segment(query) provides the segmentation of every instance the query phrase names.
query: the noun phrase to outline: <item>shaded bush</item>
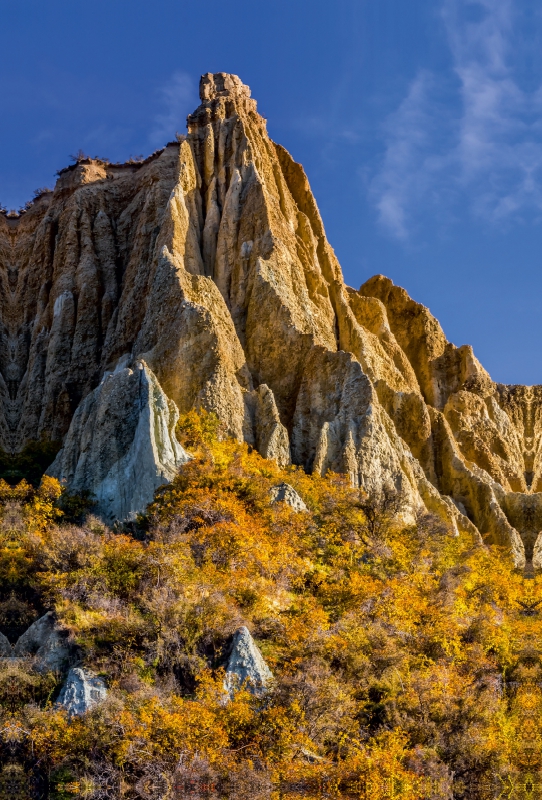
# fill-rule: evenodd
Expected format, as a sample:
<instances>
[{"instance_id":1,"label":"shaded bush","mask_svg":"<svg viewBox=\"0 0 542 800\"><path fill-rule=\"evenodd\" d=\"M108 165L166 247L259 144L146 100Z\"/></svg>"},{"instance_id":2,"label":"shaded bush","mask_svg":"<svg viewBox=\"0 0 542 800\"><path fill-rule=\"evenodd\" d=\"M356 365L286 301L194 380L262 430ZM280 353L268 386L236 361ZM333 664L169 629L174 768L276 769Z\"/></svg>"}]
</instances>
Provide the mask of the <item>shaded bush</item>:
<instances>
[{"instance_id":1,"label":"shaded bush","mask_svg":"<svg viewBox=\"0 0 542 800\"><path fill-rule=\"evenodd\" d=\"M46 440L30 441L20 453L9 454L0 449L0 479L5 480L9 485L14 485L24 480L37 488L46 469L51 465L60 449L62 443Z\"/></svg>"}]
</instances>

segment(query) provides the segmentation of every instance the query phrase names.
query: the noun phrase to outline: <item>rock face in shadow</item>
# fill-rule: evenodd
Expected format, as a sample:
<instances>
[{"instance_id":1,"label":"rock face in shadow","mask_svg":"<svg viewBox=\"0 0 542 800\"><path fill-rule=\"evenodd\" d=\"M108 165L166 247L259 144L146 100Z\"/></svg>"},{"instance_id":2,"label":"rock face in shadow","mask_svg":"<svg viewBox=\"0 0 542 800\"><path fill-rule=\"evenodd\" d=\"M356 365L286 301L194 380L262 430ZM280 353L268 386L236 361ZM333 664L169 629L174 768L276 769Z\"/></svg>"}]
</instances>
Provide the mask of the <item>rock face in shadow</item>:
<instances>
[{"instance_id":1,"label":"rock face in shadow","mask_svg":"<svg viewBox=\"0 0 542 800\"><path fill-rule=\"evenodd\" d=\"M257 696L263 696L269 683L273 677L271 672L247 628L243 625L234 635L231 652L227 666L224 687L231 698L243 687Z\"/></svg>"},{"instance_id":2,"label":"rock face in shadow","mask_svg":"<svg viewBox=\"0 0 542 800\"><path fill-rule=\"evenodd\" d=\"M173 478L179 466L190 458L175 438L175 428L179 415L175 404L166 397L154 375L143 362L136 362L133 368L124 366L122 358L115 370L105 375L101 383L82 401L73 418L62 448L47 473L63 481L75 492L86 490L91 492L96 502L96 513L109 522L128 519L143 511L152 499L156 489Z\"/></svg>"},{"instance_id":3,"label":"rock face in shadow","mask_svg":"<svg viewBox=\"0 0 542 800\"><path fill-rule=\"evenodd\" d=\"M0 633L0 657L12 657L12 647L10 642L8 638L4 634Z\"/></svg>"},{"instance_id":4,"label":"rock face in shadow","mask_svg":"<svg viewBox=\"0 0 542 800\"><path fill-rule=\"evenodd\" d=\"M58 698L58 705L63 707L70 716L82 715L107 698L107 689L102 679L90 671L79 667L74 667L69 671Z\"/></svg>"},{"instance_id":5,"label":"rock face in shadow","mask_svg":"<svg viewBox=\"0 0 542 800\"><path fill-rule=\"evenodd\" d=\"M382 275L372 276L357 290L346 286L304 172L283 147L272 142L248 88L235 75L204 74L200 86L201 104L188 119L188 134L141 163L115 165L87 158L62 171L54 191L41 196L21 216L0 215L0 442L3 448L17 453L28 441L44 437L65 443L52 471L74 487L96 490L108 517L128 515L149 496L113 498L127 477L125 460L137 414L123 429L118 399L118 448L97 453L90 437L91 425L115 394L109 374L126 354L130 365L143 361L165 395L182 412L202 407L216 413L229 433L283 465L292 462L319 473L332 470L348 474L353 484L378 493L385 487L402 492L410 515L427 508L457 534L468 532L509 549L518 567L531 558L542 512L542 387L497 386L468 347L451 345L431 312Z\"/></svg>"}]
</instances>

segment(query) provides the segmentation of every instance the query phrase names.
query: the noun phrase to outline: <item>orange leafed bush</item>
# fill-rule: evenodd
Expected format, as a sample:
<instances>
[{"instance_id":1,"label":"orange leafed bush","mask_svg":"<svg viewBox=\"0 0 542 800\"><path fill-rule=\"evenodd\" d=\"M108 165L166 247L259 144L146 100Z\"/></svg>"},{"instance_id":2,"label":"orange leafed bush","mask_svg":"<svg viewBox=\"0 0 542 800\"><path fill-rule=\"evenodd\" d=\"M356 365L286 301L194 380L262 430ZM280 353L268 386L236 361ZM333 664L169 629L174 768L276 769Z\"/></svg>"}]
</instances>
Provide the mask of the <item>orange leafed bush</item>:
<instances>
[{"instance_id":1,"label":"orange leafed bush","mask_svg":"<svg viewBox=\"0 0 542 800\"><path fill-rule=\"evenodd\" d=\"M447 796L453 778L455 796L478 797L484 782L539 762L539 654L525 656L527 645L542 634L535 603L541 580L524 581L505 553L453 535L430 515L407 527L396 514L397 497L371 498L338 475L308 476L295 467L283 470L236 441L221 439L215 418L191 413L181 421L179 436L194 455L171 484L160 489L144 518L124 531L110 529L91 516L78 526L64 522L58 506L63 487L48 477L37 491L23 483L14 490L0 482L2 504L19 508L22 522L15 533L1 533L0 574L56 613L82 651L86 665L108 680L109 698L83 717L70 719L53 705L54 691L19 711L37 761L49 772L79 780L100 773L133 787L152 773L231 781L238 775L245 780L277 783L362 791L370 798ZM249 627L274 677L267 693L258 699L245 689L227 703L222 681L232 635L241 624ZM298 514L285 503L271 503L271 488L284 480L296 489L310 510Z\"/></svg>"}]
</instances>

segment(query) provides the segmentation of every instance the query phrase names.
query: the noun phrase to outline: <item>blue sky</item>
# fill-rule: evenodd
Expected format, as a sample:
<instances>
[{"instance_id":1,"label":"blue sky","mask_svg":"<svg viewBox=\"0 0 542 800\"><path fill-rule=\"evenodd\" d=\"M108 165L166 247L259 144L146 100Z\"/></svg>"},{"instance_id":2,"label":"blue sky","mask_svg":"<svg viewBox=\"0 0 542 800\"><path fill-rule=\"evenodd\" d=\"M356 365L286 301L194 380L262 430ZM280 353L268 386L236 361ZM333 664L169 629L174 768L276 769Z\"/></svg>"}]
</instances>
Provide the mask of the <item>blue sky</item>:
<instances>
[{"instance_id":1,"label":"blue sky","mask_svg":"<svg viewBox=\"0 0 542 800\"><path fill-rule=\"evenodd\" d=\"M234 72L250 85L273 138L285 145L306 170L348 283L357 287L374 273L385 273L431 309L454 344L470 343L495 380L510 383L542 383L542 276L540 247L542 227L542 7L531 0L284 0L189 3L184 0L28 0L3 4L0 31L0 201L9 208L22 206L37 187L53 186L56 170L66 165L77 150L116 160L150 153L185 128L185 116L196 107L198 75L209 70Z\"/></svg>"}]
</instances>

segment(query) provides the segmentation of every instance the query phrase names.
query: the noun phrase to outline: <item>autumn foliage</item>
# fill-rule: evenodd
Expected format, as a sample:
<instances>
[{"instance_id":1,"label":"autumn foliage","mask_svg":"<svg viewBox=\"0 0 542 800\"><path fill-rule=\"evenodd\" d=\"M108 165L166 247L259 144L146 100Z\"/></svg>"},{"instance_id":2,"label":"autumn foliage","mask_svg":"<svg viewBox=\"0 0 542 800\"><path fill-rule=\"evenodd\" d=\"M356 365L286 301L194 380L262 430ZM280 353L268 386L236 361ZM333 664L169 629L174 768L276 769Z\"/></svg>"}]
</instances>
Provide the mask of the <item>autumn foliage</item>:
<instances>
[{"instance_id":1,"label":"autumn foliage","mask_svg":"<svg viewBox=\"0 0 542 800\"><path fill-rule=\"evenodd\" d=\"M542 769L540 745L540 665L536 642L542 631L536 608L541 578L526 579L514 570L507 554L455 535L430 515L406 525L397 496L370 498L339 475L308 476L294 466L284 471L238 442L221 439L212 416L191 414L183 419L179 433L194 456L170 485L159 490L146 516L124 528L111 530L90 515L80 526L65 522L59 507L60 485L45 477L40 487L0 485L4 514L0 539L0 572L4 583L38 610L53 609L80 649L85 664L107 679L109 698L84 716L70 719L54 705L60 676L44 676L12 705L4 703L1 723L8 732L18 725L36 765L59 796L81 793L89 797L139 797L148 781L197 780L223 786L246 785L261 793L276 787L353 791L365 797L451 797L483 798L495 783ZM243 689L230 704L224 701L223 670L232 633L241 625L248 625L275 677L269 692L259 700ZM292 485L305 500L310 512L297 514L285 503L271 503L270 489L283 480Z\"/></svg>"}]
</instances>

